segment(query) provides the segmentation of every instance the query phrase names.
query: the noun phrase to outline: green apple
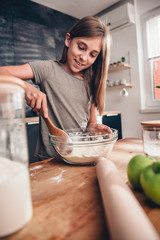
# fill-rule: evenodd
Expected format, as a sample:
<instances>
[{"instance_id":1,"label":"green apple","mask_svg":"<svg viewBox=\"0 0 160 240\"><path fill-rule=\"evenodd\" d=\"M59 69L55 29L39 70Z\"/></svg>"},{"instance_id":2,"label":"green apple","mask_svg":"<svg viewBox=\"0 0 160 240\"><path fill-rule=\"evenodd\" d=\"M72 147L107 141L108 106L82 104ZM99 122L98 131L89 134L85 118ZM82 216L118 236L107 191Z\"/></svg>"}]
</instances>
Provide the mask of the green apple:
<instances>
[{"instance_id":1,"label":"green apple","mask_svg":"<svg viewBox=\"0 0 160 240\"><path fill-rule=\"evenodd\" d=\"M140 178L140 182L145 194L155 203L159 205L160 205L160 161L157 161L152 164L144 169L141 173Z\"/></svg>"},{"instance_id":2,"label":"green apple","mask_svg":"<svg viewBox=\"0 0 160 240\"><path fill-rule=\"evenodd\" d=\"M152 163L153 163L153 159L148 157L145 155L138 154L140 155L136 155L132 158L131 159L128 164L127 171L128 178L130 183L131 183L134 188L141 190L142 188L140 182L140 175L143 169Z\"/></svg>"}]
</instances>

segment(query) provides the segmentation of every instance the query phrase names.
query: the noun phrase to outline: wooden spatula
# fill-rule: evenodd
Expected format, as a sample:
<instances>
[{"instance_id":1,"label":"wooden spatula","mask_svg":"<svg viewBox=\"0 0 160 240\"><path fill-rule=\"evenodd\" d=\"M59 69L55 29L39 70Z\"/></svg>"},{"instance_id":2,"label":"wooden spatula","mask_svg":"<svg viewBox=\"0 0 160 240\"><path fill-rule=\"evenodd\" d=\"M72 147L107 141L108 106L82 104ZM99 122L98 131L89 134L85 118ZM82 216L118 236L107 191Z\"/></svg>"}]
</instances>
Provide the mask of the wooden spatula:
<instances>
[{"instance_id":1,"label":"wooden spatula","mask_svg":"<svg viewBox=\"0 0 160 240\"><path fill-rule=\"evenodd\" d=\"M56 136L57 136L57 140L62 142L63 143L67 143L71 142L71 140L67 133L59 128L55 126L49 117L46 118L44 117L42 109L41 108L39 112L40 114L43 118L48 128L50 134ZM62 154L68 154L72 152L72 150L71 146L67 146L63 145L60 147L59 148L58 153L60 154L64 153ZM62 137L63 138L58 138L58 137Z\"/></svg>"}]
</instances>

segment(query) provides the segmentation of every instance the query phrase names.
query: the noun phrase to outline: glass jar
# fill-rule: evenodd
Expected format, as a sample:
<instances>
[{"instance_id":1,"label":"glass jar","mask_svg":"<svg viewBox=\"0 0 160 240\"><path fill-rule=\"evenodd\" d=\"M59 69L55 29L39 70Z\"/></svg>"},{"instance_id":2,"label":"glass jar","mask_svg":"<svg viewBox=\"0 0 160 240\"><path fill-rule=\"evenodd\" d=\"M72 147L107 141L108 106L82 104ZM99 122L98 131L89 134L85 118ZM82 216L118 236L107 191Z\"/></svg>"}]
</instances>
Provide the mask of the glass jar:
<instances>
[{"instance_id":1,"label":"glass jar","mask_svg":"<svg viewBox=\"0 0 160 240\"><path fill-rule=\"evenodd\" d=\"M28 166L28 148L27 141L26 124L24 120L25 114L24 87L23 81L17 78L9 76L0 76L0 219L1 217L0 226L0 237L3 237L12 233L18 230L22 227L31 219L32 215L32 206L30 186Z\"/></svg>"},{"instance_id":2,"label":"glass jar","mask_svg":"<svg viewBox=\"0 0 160 240\"><path fill-rule=\"evenodd\" d=\"M144 152L146 155L154 158L158 160L160 160L160 121L158 120L154 120L156 121L146 121L141 123L142 127L143 144Z\"/></svg>"}]
</instances>

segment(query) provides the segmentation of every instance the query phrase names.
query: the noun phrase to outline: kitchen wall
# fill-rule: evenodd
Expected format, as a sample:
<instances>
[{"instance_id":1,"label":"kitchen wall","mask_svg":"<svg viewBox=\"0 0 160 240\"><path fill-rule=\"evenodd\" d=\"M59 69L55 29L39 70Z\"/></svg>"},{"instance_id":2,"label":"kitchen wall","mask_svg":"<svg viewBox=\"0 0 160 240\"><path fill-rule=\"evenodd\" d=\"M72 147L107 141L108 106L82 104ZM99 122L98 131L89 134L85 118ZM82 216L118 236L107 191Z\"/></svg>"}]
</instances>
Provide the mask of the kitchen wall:
<instances>
[{"instance_id":1,"label":"kitchen wall","mask_svg":"<svg viewBox=\"0 0 160 240\"><path fill-rule=\"evenodd\" d=\"M0 66L9 65L16 65L23 64L29 61L51 59L59 59L61 55L64 43L65 35L66 33L77 20L77 19L52 9L43 6L28 0L1 0L0 3ZM34 115L33 111L26 105L26 116L28 117Z\"/></svg>"},{"instance_id":2,"label":"kitchen wall","mask_svg":"<svg viewBox=\"0 0 160 240\"><path fill-rule=\"evenodd\" d=\"M28 61L40 59L47 59L51 58L55 59L60 57L61 51L64 41L64 37L66 32L73 24L77 19L49 8L43 6L28 0L0 0L0 7L0 65L22 64ZM121 57L126 56L127 61L129 61L132 66L131 73L131 80L133 87L128 89L129 97L120 97L120 89L107 89L106 104L105 110L120 110L122 114L122 126L123 138L128 137L141 137L141 121L147 120L160 119L160 113L141 113L140 83L141 79L140 78L141 66L139 66L139 57L138 50L139 43L137 40L137 36L136 25L133 25L112 33L113 44L111 54L111 61L119 60ZM159 4L159 0L131 0L128 1L136 5L136 14L140 15L146 11L157 6ZM121 2L114 6L114 8L127 1L122 0ZM28 116L32 115L29 108L27 111ZM126 72L124 77L128 78L128 72Z\"/></svg>"},{"instance_id":3,"label":"kitchen wall","mask_svg":"<svg viewBox=\"0 0 160 240\"><path fill-rule=\"evenodd\" d=\"M140 85L140 81L141 81L140 77L141 65L139 67L139 61L138 46L139 42L137 42L137 37L136 24L134 24L118 31L112 33L112 43L111 58L111 62L115 61L120 60L121 57L126 56L126 59L132 66L130 74L131 74L131 82L134 86L131 88L127 88L128 93L129 93L128 97L121 97L120 94L121 89L114 89L108 88L106 94L106 105L105 110L120 110L122 114L122 128L123 138L130 137L141 137L141 122L143 121L160 119L160 113L153 112L151 113L141 113L141 106ZM155 0L149 1L151 0L136 0L136 11L138 11L138 14L144 13L144 12L157 6L159 1ZM124 76L129 80L128 70L125 70Z\"/></svg>"}]
</instances>

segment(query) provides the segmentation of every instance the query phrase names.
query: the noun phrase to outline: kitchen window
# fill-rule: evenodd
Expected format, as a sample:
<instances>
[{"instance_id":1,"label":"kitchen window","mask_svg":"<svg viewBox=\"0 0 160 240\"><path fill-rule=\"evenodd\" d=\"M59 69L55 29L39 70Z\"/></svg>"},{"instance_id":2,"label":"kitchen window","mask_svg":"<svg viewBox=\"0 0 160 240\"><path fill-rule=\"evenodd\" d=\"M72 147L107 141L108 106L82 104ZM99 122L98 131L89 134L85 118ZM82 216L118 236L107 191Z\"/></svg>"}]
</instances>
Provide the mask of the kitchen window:
<instances>
[{"instance_id":1,"label":"kitchen window","mask_svg":"<svg viewBox=\"0 0 160 240\"><path fill-rule=\"evenodd\" d=\"M156 87L160 85L160 7L159 7L147 13L143 16L142 17L142 37L144 65L143 67L144 71L144 79L143 83L144 96L143 103L145 107L144 108L150 110L148 109L155 110L160 109L160 88Z\"/></svg>"}]
</instances>

